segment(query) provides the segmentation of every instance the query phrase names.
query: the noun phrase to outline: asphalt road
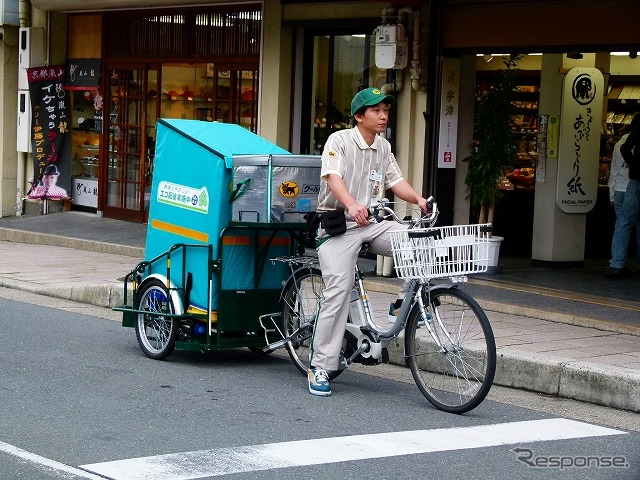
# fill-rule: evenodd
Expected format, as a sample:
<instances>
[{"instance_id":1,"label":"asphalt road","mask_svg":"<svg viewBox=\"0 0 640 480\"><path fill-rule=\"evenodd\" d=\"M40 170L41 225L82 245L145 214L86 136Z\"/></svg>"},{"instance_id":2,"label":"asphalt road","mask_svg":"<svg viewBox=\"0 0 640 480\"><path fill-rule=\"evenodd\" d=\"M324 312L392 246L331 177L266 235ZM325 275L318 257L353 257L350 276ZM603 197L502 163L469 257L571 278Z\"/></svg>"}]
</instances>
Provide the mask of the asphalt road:
<instances>
[{"instance_id":1,"label":"asphalt road","mask_svg":"<svg viewBox=\"0 0 640 480\"><path fill-rule=\"evenodd\" d=\"M263 356L239 349L204 354L176 352L165 361L148 360L138 347L133 329L120 327L113 312L0 289L0 470L3 479L78 479L83 478L148 479L232 478L245 479L442 478L503 478L636 479L640 477L640 426L636 415L558 399L543 399L531 393L496 389L480 407L465 416L446 414L431 407L408 377L407 369L385 366L348 371L332 384L334 395L324 399L308 395L305 381L287 358L277 355Z\"/></svg>"}]
</instances>

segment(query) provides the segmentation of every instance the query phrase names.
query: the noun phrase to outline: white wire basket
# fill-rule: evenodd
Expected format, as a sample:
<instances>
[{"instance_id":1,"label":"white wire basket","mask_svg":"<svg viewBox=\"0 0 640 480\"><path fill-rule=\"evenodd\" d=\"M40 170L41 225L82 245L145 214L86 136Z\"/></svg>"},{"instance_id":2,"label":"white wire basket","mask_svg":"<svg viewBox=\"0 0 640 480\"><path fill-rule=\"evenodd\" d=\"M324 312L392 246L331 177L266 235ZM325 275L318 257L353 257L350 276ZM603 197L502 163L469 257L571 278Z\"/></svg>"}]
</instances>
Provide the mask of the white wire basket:
<instances>
[{"instance_id":1,"label":"white wire basket","mask_svg":"<svg viewBox=\"0 0 640 480\"><path fill-rule=\"evenodd\" d=\"M474 224L412 229L390 232L396 275L401 278L429 279L453 277L487 272L489 255L489 233L491 229L490 224Z\"/></svg>"}]
</instances>

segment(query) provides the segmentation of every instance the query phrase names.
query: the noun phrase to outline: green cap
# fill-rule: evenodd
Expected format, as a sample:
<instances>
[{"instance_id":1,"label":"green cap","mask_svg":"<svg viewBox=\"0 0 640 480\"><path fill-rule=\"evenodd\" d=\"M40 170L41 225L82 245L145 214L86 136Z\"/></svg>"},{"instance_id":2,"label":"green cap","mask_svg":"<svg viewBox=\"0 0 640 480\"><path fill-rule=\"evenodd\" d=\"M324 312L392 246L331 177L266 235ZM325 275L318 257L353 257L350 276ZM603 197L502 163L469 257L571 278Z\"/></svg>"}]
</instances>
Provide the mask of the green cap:
<instances>
[{"instance_id":1,"label":"green cap","mask_svg":"<svg viewBox=\"0 0 640 480\"><path fill-rule=\"evenodd\" d=\"M395 98L391 95L384 95L379 88L368 88L363 90L362 90L355 95L351 103L351 114L354 115L361 107L368 106L374 106L382 102L389 104L395 103Z\"/></svg>"}]
</instances>

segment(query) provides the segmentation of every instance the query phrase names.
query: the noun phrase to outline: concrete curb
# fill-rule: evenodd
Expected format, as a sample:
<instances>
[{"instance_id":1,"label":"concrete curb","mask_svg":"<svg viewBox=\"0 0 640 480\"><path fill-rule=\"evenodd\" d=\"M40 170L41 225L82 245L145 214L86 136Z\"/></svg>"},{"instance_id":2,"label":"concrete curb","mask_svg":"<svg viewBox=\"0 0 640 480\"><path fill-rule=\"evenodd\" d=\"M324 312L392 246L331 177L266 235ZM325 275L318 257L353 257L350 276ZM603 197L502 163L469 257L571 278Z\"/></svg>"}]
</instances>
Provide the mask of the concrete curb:
<instances>
[{"instance_id":1,"label":"concrete curb","mask_svg":"<svg viewBox=\"0 0 640 480\"><path fill-rule=\"evenodd\" d=\"M498 349L497 371L494 384L528 390L559 397L572 399L636 412L640 411L640 375L618 367L605 367L588 362L556 358L549 358L545 355L507 352Z\"/></svg>"},{"instance_id":2,"label":"concrete curb","mask_svg":"<svg viewBox=\"0 0 640 480\"><path fill-rule=\"evenodd\" d=\"M563 365L558 396L580 400L587 402L636 412L640 412L640 374L616 367L605 367L585 362L574 362Z\"/></svg>"},{"instance_id":3,"label":"concrete curb","mask_svg":"<svg viewBox=\"0 0 640 480\"><path fill-rule=\"evenodd\" d=\"M13 280L0 279L0 287L8 288L70 301L107 308L112 308L124 304L124 288L121 282L112 284L92 285L86 285L79 287L49 286L35 285L30 283Z\"/></svg>"},{"instance_id":4,"label":"concrete curb","mask_svg":"<svg viewBox=\"0 0 640 480\"><path fill-rule=\"evenodd\" d=\"M498 349L496 371L494 385L526 390L557 397L566 398L629 411L640 412L640 375L618 367L604 367L586 362L557 358L551 358L542 354L533 354L505 352ZM390 363L404 367L404 336L392 340L388 346Z\"/></svg>"}]
</instances>

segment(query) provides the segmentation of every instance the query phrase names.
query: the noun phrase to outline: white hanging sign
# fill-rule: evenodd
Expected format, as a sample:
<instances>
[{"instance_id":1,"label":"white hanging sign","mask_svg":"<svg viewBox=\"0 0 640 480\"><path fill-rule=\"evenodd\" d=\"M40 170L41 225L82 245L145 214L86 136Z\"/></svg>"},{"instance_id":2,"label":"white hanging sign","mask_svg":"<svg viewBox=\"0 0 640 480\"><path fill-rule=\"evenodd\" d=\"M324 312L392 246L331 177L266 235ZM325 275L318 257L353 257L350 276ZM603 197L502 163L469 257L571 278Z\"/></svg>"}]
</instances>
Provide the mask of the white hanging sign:
<instances>
[{"instance_id":1,"label":"white hanging sign","mask_svg":"<svg viewBox=\"0 0 640 480\"><path fill-rule=\"evenodd\" d=\"M438 152L438 168L456 168L458 116L459 81L460 65L460 59L444 58L443 62L440 107L439 135Z\"/></svg>"},{"instance_id":2,"label":"white hanging sign","mask_svg":"<svg viewBox=\"0 0 640 480\"><path fill-rule=\"evenodd\" d=\"M599 165L599 156L604 85L603 75L597 68L571 68L564 79L560 127L560 135L558 151L558 172L556 194L556 204L564 213L587 213L594 207L597 199L597 189Z\"/></svg>"}]
</instances>

